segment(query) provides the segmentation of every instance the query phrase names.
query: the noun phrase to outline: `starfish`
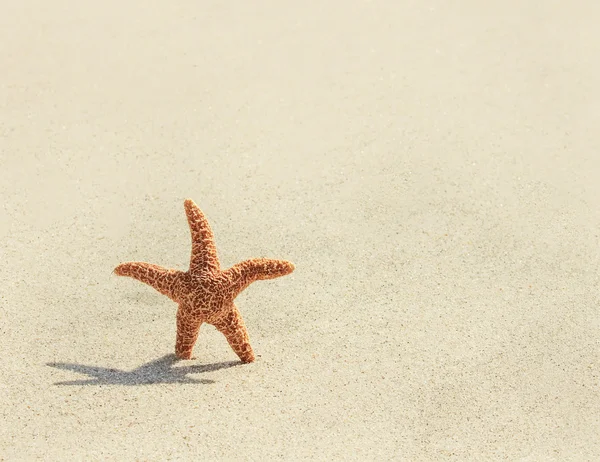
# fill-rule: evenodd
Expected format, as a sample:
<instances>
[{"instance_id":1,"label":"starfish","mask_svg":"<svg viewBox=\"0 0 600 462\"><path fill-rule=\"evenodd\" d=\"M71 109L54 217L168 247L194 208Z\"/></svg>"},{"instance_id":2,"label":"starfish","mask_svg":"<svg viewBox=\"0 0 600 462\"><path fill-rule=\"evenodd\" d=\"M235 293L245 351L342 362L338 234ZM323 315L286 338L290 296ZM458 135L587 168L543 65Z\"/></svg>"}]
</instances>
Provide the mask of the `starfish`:
<instances>
[{"instance_id":1,"label":"starfish","mask_svg":"<svg viewBox=\"0 0 600 462\"><path fill-rule=\"evenodd\" d=\"M179 304L176 319L177 331L175 349L176 356L181 359L192 359L192 351L203 323L211 324L224 334L229 344L243 363L254 362L255 356L249 341L247 329L240 313L234 302L235 298L254 281L277 278L291 273L294 269L294 265L287 261L261 258L247 260L237 264L226 270L221 270L214 241L214 235L204 214L191 199L186 199L184 204L192 239L192 247L189 270L185 272L143 262L128 262L118 265L114 271L117 275L131 277L149 285Z\"/></svg>"}]
</instances>

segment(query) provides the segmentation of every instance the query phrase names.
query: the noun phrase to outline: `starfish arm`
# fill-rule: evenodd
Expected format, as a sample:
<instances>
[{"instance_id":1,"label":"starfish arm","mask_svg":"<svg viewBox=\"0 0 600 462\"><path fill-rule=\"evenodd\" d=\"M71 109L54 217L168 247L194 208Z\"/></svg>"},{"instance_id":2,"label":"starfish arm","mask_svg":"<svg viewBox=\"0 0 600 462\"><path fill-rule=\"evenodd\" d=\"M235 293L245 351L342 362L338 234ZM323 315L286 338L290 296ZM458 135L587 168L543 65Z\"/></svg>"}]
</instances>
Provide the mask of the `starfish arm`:
<instances>
[{"instance_id":1,"label":"starfish arm","mask_svg":"<svg viewBox=\"0 0 600 462\"><path fill-rule=\"evenodd\" d=\"M288 261L267 259L255 259L247 260L237 264L223 272L223 276L228 279L233 293L238 294L246 288L250 284L255 281L260 280L272 279L289 274L295 270L294 265Z\"/></svg>"},{"instance_id":2,"label":"starfish arm","mask_svg":"<svg viewBox=\"0 0 600 462\"><path fill-rule=\"evenodd\" d=\"M233 350L238 356L242 362L247 363L254 362L255 356L249 341L249 338L246 326L240 313L236 306L234 304L225 317L221 318L213 323L217 330L224 334L228 342Z\"/></svg>"},{"instance_id":3,"label":"starfish arm","mask_svg":"<svg viewBox=\"0 0 600 462\"><path fill-rule=\"evenodd\" d=\"M197 339L202 321L196 318L191 315L189 306L180 303L177 313L177 331L175 351L177 358L182 359L192 359L192 354L193 348Z\"/></svg>"},{"instance_id":4,"label":"starfish arm","mask_svg":"<svg viewBox=\"0 0 600 462\"><path fill-rule=\"evenodd\" d=\"M202 271L206 271L213 272L218 271L220 267L214 242L214 236L206 217L193 200L187 199L184 204L192 239L192 248L190 262L190 273L196 274Z\"/></svg>"},{"instance_id":5,"label":"starfish arm","mask_svg":"<svg viewBox=\"0 0 600 462\"><path fill-rule=\"evenodd\" d=\"M140 281L152 287L162 294L167 296L173 300L177 301L178 290L182 277L184 273L177 270L168 269L152 264L141 262L127 262L117 266L114 271L117 275L130 277Z\"/></svg>"}]
</instances>

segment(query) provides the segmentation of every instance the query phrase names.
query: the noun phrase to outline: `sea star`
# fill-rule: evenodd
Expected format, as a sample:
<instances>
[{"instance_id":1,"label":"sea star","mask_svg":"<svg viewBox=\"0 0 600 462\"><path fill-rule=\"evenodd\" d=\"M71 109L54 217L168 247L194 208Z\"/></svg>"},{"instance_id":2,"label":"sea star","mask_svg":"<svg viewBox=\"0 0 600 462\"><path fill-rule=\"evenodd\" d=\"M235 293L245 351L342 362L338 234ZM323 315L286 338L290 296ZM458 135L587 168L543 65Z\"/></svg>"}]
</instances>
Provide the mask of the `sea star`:
<instances>
[{"instance_id":1,"label":"sea star","mask_svg":"<svg viewBox=\"0 0 600 462\"><path fill-rule=\"evenodd\" d=\"M290 274L294 269L294 265L287 261L261 258L243 261L226 270L221 270L215 246L213 233L204 214L191 199L186 199L184 204L192 239L192 247L189 270L185 272L142 262L129 262L118 265L113 272L120 276L128 276L147 284L179 304L176 318L177 322L177 332L175 350L176 356L181 359L192 359L192 351L198 336L201 324L206 323L213 325L226 337L230 345L241 361L246 363L254 361L255 356L249 341L247 329L234 300L248 285L257 280L271 279Z\"/></svg>"}]
</instances>

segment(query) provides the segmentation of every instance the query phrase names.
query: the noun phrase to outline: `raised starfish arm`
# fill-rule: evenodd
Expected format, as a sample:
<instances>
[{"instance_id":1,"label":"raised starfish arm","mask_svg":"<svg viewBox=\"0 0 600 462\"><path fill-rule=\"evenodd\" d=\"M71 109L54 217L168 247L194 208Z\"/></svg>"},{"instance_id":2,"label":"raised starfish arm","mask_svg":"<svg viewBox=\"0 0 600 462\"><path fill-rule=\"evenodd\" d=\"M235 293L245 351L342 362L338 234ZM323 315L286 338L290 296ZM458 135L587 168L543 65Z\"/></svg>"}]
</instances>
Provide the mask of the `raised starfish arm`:
<instances>
[{"instance_id":1,"label":"raised starfish arm","mask_svg":"<svg viewBox=\"0 0 600 462\"><path fill-rule=\"evenodd\" d=\"M238 294L246 288L250 284L255 281L260 280L272 279L289 274L295 269L294 265L290 262L282 260L276 260L260 258L256 259L247 260L237 264L223 272L223 276L229 279L233 293Z\"/></svg>"},{"instance_id":2,"label":"raised starfish arm","mask_svg":"<svg viewBox=\"0 0 600 462\"><path fill-rule=\"evenodd\" d=\"M184 273L177 270L168 269L152 264L141 262L127 262L117 266L114 271L117 275L130 277L140 281L152 287L162 294L167 296L177 302L176 297L178 283Z\"/></svg>"},{"instance_id":3,"label":"raised starfish arm","mask_svg":"<svg viewBox=\"0 0 600 462\"><path fill-rule=\"evenodd\" d=\"M192 239L192 248L190 262L190 274L198 273L204 271L214 272L219 270L220 266L214 242L214 236L207 219L192 199L186 199L184 205Z\"/></svg>"}]
</instances>

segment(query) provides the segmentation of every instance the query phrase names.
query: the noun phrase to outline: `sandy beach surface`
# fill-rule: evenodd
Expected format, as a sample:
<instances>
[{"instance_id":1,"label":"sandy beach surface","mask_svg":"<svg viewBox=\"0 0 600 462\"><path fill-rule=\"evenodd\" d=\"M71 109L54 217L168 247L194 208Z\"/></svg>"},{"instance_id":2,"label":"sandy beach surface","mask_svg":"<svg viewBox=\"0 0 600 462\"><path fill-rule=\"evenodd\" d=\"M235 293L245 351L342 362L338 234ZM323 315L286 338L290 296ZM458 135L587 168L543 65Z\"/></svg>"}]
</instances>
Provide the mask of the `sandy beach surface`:
<instances>
[{"instance_id":1,"label":"sandy beach surface","mask_svg":"<svg viewBox=\"0 0 600 462\"><path fill-rule=\"evenodd\" d=\"M0 460L379 460L433 461L442 460L600 461L600 6L599 2L441 1L176 2L5 1L0 28ZM133 259L186 270L191 244L182 201L192 197L210 219L223 267L254 256L287 259L297 265L293 275L254 283L236 299L258 358L253 364L241 365L223 336L211 326L203 327L191 362L173 359L176 304L146 285L111 273L116 264Z\"/></svg>"}]
</instances>

